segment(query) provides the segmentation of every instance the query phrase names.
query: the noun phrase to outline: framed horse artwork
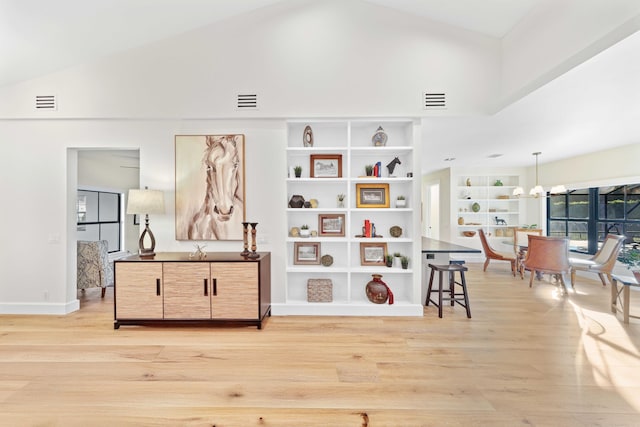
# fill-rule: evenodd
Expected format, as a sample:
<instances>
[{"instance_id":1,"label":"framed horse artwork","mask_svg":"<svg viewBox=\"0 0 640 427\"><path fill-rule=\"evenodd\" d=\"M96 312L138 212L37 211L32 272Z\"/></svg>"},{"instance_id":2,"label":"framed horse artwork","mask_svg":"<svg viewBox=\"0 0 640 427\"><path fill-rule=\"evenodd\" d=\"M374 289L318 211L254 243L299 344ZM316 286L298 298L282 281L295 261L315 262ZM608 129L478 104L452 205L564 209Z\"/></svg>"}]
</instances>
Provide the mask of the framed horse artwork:
<instances>
[{"instance_id":1,"label":"framed horse artwork","mask_svg":"<svg viewBox=\"0 0 640 427\"><path fill-rule=\"evenodd\" d=\"M245 206L244 135L240 134L230 135L175 135L176 210L176 240L243 240L243 228L242 223L245 219Z\"/></svg>"}]
</instances>

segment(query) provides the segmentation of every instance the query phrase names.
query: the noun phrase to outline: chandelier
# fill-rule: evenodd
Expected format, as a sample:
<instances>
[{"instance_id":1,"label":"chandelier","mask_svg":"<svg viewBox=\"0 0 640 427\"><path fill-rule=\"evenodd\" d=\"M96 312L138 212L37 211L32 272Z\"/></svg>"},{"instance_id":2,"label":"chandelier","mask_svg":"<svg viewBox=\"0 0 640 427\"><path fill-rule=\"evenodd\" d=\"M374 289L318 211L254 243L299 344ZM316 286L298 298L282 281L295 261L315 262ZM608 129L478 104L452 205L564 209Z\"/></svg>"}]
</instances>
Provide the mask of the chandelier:
<instances>
[{"instance_id":1,"label":"chandelier","mask_svg":"<svg viewBox=\"0 0 640 427\"><path fill-rule=\"evenodd\" d=\"M538 158L541 152L535 152L531 154L535 156L535 185L529 192L529 196L524 196L524 190L521 186L516 187L513 191L513 195L517 197L529 197L538 198L546 195L544 188L539 184L538 177L539 173L538 166ZM558 185L552 187L549 192L553 194L565 192L567 191L564 185Z\"/></svg>"}]
</instances>

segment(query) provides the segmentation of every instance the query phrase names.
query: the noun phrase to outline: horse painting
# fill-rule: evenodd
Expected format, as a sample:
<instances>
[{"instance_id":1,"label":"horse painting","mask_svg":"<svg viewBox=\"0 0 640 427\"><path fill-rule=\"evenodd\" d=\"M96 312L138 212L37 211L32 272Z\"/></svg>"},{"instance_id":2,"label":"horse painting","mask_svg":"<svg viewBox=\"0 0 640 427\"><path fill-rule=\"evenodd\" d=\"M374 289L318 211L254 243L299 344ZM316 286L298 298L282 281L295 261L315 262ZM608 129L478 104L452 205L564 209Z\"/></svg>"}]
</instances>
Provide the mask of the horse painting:
<instances>
[{"instance_id":1,"label":"horse painting","mask_svg":"<svg viewBox=\"0 0 640 427\"><path fill-rule=\"evenodd\" d=\"M242 240L242 225L245 215L244 192L244 135L208 135L199 137L176 137L176 232L178 240ZM188 163L193 160L195 151L200 151L201 157L198 165L193 165L190 169Z\"/></svg>"}]
</instances>

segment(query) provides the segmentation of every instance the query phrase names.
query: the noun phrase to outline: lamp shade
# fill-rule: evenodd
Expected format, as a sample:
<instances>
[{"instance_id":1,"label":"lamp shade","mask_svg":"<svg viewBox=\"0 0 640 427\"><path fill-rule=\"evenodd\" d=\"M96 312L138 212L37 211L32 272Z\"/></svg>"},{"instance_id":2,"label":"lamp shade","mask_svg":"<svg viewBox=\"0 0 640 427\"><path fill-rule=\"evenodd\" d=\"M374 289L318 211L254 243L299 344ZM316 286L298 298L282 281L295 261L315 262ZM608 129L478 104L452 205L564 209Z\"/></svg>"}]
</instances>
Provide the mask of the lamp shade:
<instances>
[{"instance_id":1,"label":"lamp shade","mask_svg":"<svg viewBox=\"0 0 640 427\"><path fill-rule=\"evenodd\" d=\"M162 191L145 189L130 189L128 193L127 214L165 214L164 196Z\"/></svg>"}]
</instances>

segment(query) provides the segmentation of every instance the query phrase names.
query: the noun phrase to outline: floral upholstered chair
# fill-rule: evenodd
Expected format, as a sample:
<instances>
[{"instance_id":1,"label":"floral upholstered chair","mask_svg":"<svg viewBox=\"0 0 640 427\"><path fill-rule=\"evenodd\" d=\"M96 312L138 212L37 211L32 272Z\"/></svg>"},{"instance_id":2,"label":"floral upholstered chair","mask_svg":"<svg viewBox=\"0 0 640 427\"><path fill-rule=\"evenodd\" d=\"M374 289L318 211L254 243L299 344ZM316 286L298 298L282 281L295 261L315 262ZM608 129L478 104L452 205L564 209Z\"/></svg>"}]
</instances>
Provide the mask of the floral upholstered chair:
<instances>
[{"instance_id":1,"label":"floral upholstered chair","mask_svg":"<svg viewBox=\"0 0 640 427\"><path fill-rule=\"evenodd\" d=\"M108 243L105 239L98 241L77 241L77 287L82 290L93 287L102 287L101 296L104 298L106 287L113 286L114 280L113 268L109 261L108 252Z\"/></svg>"}]
</instances>

